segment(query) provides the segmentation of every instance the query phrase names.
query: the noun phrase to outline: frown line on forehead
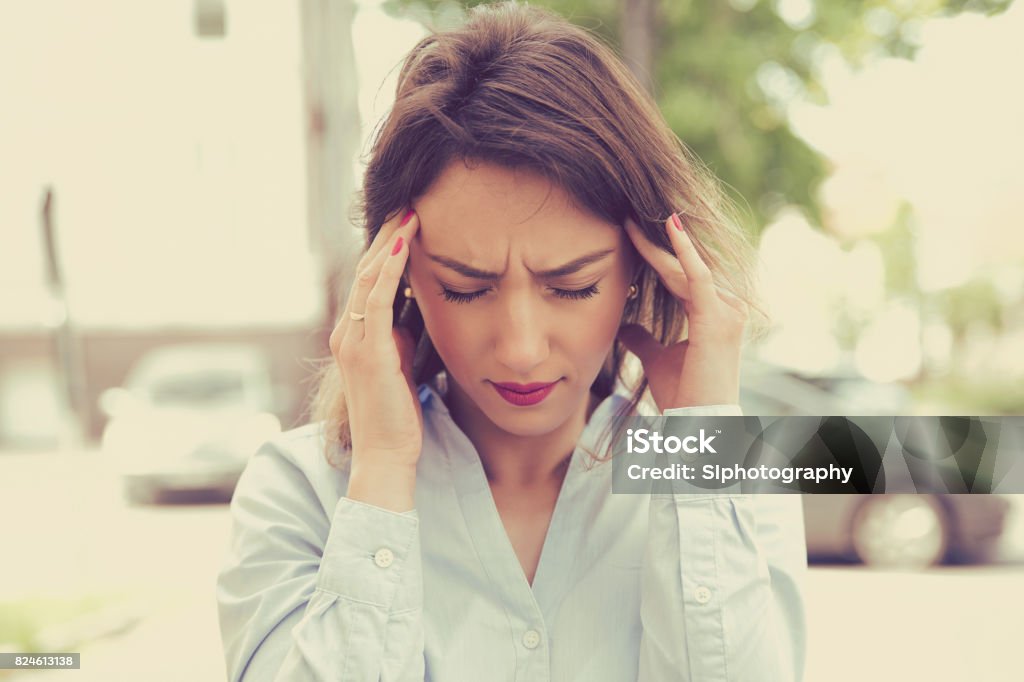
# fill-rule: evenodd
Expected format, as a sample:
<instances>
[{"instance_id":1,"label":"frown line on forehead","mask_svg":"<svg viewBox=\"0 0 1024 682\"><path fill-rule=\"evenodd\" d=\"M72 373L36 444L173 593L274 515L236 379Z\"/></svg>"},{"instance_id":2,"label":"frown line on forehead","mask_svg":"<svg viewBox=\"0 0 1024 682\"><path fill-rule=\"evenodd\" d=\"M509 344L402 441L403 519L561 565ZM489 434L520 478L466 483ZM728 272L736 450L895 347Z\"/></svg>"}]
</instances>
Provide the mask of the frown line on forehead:
<instances>
[{"instance_id":1,"label":"frown line on forehead","mask_svg":"<svg viewBox=\"0 0 1024 682\"><path fill-rule=\"evenodd\" d=\"M589 265L603 260L614 253L616 249L605 249L584 255L557 267L536 272L527 268L536 277L550 279L571 275ZM502 273L488 271L477 268L448 257L425 252L427 257L445 267L469 278L491 281L501 280Z\"/></svg>"}]
</instances>

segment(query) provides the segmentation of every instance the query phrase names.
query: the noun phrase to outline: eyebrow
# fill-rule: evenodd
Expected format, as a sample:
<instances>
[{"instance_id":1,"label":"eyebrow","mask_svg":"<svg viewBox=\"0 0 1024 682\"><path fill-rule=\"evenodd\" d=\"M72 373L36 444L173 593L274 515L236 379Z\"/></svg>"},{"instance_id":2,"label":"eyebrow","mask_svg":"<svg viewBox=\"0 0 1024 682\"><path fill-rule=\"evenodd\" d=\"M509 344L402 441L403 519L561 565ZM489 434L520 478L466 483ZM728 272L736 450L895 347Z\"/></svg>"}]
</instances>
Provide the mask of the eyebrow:
<instances>
[{"instance_id":1,"label":"eyebrow","mask_svg":"<svg viewBox=\"0 0 1024 682\"><path fill-rule=\"evenodd\" d=\"M575 273L588 265L602 260L615 252L615 249L606 249L582 256L560 266L550 269L537 272L530 270L531 273L542 278L556 278ZM466 277L490 281L498 281L502 275L498 273L482 270L443 256L426 253L428 258Z\"/></svg>"}]
</instances>

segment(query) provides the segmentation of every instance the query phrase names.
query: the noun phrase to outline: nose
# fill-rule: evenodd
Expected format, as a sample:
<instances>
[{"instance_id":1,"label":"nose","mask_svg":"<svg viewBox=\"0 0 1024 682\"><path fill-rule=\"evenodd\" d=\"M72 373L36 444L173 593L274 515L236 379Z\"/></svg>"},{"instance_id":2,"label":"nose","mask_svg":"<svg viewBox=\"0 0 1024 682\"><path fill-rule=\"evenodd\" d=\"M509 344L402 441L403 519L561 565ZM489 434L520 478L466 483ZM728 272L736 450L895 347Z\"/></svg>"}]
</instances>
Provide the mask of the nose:
<instances>
[{"instance_id":1,"label":"nose","mask_svg":"<svg viewBox=\"0 0 1024 682\"><path fill-rule=\"evenodd\" d=\"M548 358L550 351L548 332L548 324L542 302L535 300L537 294L530 292L515 292L507 295L501 306L501 314L495 329L495 358L511 374L505 379L522 381L551 379L551 377L537 376L537 370Z\"/></svg>"}]
</instances>

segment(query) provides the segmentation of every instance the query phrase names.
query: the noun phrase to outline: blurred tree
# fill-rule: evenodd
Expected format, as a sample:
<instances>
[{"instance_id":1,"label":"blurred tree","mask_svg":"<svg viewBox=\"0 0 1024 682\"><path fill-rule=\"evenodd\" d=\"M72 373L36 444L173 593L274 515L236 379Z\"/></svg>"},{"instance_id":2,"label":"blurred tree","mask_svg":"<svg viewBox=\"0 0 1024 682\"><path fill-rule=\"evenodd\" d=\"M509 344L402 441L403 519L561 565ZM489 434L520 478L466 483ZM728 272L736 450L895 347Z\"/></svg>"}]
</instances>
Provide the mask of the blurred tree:
<instances>
[{"instance_id":1,"label":"blurred tree","mask_svg":"<svg viewBox=\"0 0 1024 682\"><path fill-rule=\"evenodd\" d=\"M905 199L901 204L896 218L889 229L868 237L872 241L876 243L885 262L886 292L891 295L903 297L918 298L919 294L917 258L914 247L918 228L912 207Z\"/></svg>"},{"instance_id":2,"label":"blurred tree","mask_svg":"<svg viewBox=\"0 0 1024 682\"><path fill-rule=\"evenodd\" d=\"M973 279L963 284L937 293L934 297L937 304L942 310L944 318L948 321L956 344L961 344L971 324L980 324L990 329L994 334L1004 330L1004 316L998 293L990 281L979 279Z\"/></svg>"},{"instance_id":3,"label":"blurred tree","mask_svg":"<svg viewBox=\"0 0 1024 682\"><path fill-rule=\"evenodd\" d=\"M925 19L966 11L997 13L1006 9L1013 0L695 0L532 0L532 4L548 7L600 35L618 48L630 67L652 91L671 127L724 182L741 207L746 207L746 227L757 234L783 204L801 205L817 224L822 224L816 189L828 170L818 154L792 133L787 118L787 104L802 96L820 104L826 100L819 69L823 57L833 51L855 66L880 55L912 58L917 48L917 36ZM429 27L440 29L460 23L464 6L484 5L484 0L386 0L384 6L390 13L416 17ZM645 39L643 29L654 33Z\"/></svg>"},{"instance_id":4,"label":"blurred tree","mask_svg":"<svg viewBox=\"0 0 1024 682\"><path fill-rule=\"evenodd\" d=\"M302 33L303 93L306 121L307 220L311 243L319 255L327 303L324 320L319 330L322 337L322 348L327 348L338 312L346 302L338 297L349 289L362 247L361 239L348 228L352 191L356 182L351 161L359 150L359 117L355 57L351 34L354 0L300 0L300 24Z\"/></svg>"},{"instance_id":5,"label":"blurred tree","mask_svg":"<svg viewBox=\"0 0 1024 682\"><path fill-rule=\"evenodd\" d=\"M620 0L620 52L626 64L646 87L650 88L650 66L653 62L656 33L656 12L659 0Z\"/></svg>"}]
</instances>

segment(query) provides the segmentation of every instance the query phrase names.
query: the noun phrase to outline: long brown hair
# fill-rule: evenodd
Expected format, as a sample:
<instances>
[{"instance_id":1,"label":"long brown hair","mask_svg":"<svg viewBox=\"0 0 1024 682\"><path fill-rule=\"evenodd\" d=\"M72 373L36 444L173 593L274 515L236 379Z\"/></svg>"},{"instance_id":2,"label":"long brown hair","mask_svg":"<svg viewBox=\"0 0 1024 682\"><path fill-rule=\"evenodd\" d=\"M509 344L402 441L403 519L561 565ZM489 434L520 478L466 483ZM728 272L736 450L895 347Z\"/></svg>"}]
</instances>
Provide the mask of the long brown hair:
<instances>
[{"instance_id":1,"label":"long brown hair","mask_svg":"<svg viewBox=\"0 0 1024 682\"><path fill-rule=\"evenodd\" d=\"M623 225L629 215L651 242L673 253L663 223L673 211L679 213L719 286L744 300L761 318L752 317L748 330L759 330L757 320L768 320L755 299L753 251L718 183L670 129L655 104L611 48L594 35L547 10L511 1L473 7L463 27L426 36L412 49L402 65L393 109L377 128L357 205L369 246L383 223L426 191L450 162L485 162L535 172L563 189L579 206L614 224ZM663 344L683 340L686 312L646 262L636 281L640 294L627 302L622 323L641 323ZM328 461L336 447L350 448L350 433L338 366L328 357L319 371L318 389L310 407L313 420L324 422ZM395 322L409 329L418 343L413 369L416 386L446 369L431 343L416 303L399 290L394 304ZM626 351L616 340L591 390L603 400L613 391L617 379L629 382L623 371ZM612 444L620 436L627 417L634 414L648 387L644 376L634 386L627 408L614 420Z\"/></svg>"}]
</instances>

